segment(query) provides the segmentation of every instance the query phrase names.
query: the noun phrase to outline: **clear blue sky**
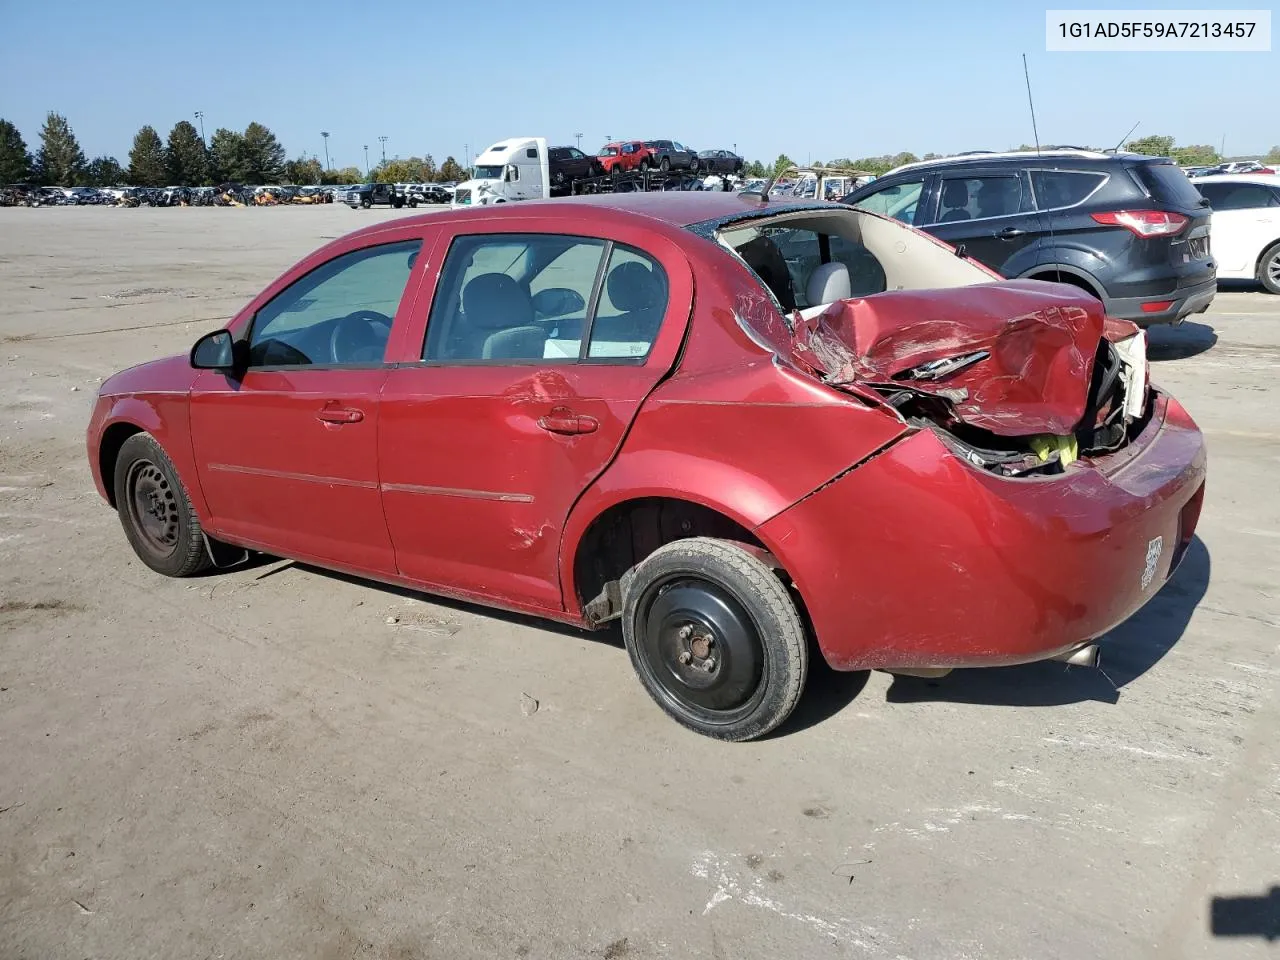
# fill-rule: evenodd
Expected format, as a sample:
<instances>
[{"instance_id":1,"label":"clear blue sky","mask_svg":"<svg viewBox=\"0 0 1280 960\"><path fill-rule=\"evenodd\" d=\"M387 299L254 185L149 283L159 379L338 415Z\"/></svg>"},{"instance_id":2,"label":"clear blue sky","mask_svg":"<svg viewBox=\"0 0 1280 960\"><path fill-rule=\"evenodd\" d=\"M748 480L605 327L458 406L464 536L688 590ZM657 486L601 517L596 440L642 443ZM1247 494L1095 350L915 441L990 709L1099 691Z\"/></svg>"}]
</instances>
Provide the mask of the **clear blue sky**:
<instances>
[{"instance_id":1,"label":"clear blue sky","mask_svg":"<svg viewBox=\"0 0 1280 960\"><path fill-rule=\"evenodd\" d=\"M1045 53L1044 10L1073 5L1010 0L784 4L754 0L598 0L594 2L489 0L456 4L314 0L310 2L116 3L0 1L0 116L16 123L33 151L47 110L65 114L87 155L111 154L125 164L132 137L141 124L152 124L164 138L173 124L203 109L207 137L220 125L240 130L253 119L270 126L292 155L325 153L320 131L328 129L332 165L364 165L363 143L375 163L385 134L388 157L431 153L438 163L513 135L541 135L593 151L607 137L672 137L699 148L736 146L748 159L854 157L908 150L917 153L1013 147L1032 139L1020 54L1028 54L1042 142L1112 145L1139 119L1138 134L1172 134L1180 144L1225 142L1228 154L1264 152L1280 140L1274 97L1280 84L1280 53ZM1141 5L1094 0L1075 7L1125 9ZM1149 6L1166 9L1210 6L1166 0Z\"/></svg>"}]
</instances>

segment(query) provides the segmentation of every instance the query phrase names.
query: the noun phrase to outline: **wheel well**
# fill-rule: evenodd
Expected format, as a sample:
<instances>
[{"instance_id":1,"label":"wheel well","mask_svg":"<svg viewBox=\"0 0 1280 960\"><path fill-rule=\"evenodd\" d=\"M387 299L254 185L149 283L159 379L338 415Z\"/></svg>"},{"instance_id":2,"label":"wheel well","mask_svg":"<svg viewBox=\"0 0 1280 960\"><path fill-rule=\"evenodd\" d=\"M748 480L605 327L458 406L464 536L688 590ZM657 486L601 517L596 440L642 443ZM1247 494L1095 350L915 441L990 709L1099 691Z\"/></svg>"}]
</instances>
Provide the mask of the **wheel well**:
<instances>
[{"instance_id":1,"label":"wheel well","mask_svg":"<svg viewBox=\"0 0 1280 960\"><path fill-rule=\"evenodd\" d=\"M765 547L751 532L731 518L703 505L672 498L644 498L622 502L609 508L593 521L578 544L574 560L574 580L577 597L589 621L602 622L620 613L621 581L627 572L660 547L673 541L690 537L710 537L736 541L763 551Z\"/></svg>"},{"instance_id":2,"label":"wheel well","mask_svg":"<svg viewBox=\"0 0 1280 960\"><path fill-rule=\"evenodd\" d=\"M104 433L99 450L99 469L110 506L117 507L113 480L116 461L122 445L132 436L145 431L133 423L121 422L110 425Z\"/></svg>"},{"instance_id":3,"label":"wheel well","mask_svg":"<svg viewBox=\"0 0 1280 960\"><path fill-rule=\"evenodd\" d=\"M1075 286L1099 299L1103 299L1099 291L1087 280L1075 274L1058 270L1049 270L1030 275L1026 278L1043 281L1061 283Z\"/></svg>"},{"instance_id":4,"label":"wheel well","mask_svg":"<svg viewBox=\"0 0 1280 960\"><path fill-rule=\"evenodd\" d=\"M1263 245L1255 261L1255 271L1261 266L1263 258L1273 249L1280 245L1280 237L1268 243Z\"/></svg>"}]
</instances>

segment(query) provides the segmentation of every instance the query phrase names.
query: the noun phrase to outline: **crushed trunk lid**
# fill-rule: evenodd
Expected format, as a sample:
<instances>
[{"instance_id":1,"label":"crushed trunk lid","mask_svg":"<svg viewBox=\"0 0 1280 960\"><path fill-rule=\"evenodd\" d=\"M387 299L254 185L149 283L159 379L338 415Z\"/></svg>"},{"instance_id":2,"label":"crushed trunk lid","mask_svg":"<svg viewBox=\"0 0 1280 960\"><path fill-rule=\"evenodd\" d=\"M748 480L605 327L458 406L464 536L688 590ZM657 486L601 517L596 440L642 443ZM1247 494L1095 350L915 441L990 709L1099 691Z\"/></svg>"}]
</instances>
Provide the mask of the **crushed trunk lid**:
<instances>
[{"instance_id":1,"label":"crushed trunk lid","mask_svg":"<svg viewBox=\"0 0 1280 960\"><path fill-rule=\"evenodd\" d=\"M1102 341L1124 339L1137 331L1131 324L1106 319L1101 302L1074 288L1029 279L942 289L903 291L838 301L795 321L793 355L832 383L904 389L946 400L957 421L1001 436L1062 435L1071 433L1085 416L1094 364Z\"/></svg>"}]
</instances>

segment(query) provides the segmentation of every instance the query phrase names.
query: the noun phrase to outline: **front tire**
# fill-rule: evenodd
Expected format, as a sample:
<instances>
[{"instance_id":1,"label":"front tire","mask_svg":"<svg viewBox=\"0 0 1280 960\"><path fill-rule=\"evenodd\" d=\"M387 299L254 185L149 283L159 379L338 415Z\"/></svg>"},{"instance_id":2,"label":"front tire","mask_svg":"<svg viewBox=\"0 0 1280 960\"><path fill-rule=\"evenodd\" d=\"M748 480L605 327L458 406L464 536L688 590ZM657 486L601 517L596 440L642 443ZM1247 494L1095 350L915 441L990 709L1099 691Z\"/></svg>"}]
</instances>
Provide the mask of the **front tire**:
<instances>
[{"instance_id":1,"label":"front tire","mask_svg":"<svg viewBox=\"0 0 1280 960\"><path fill-rule=\"evenodd\" d=\"M140 433L129 438L121 447L114 467L114 490L118 513L127 538L139 558L152 570L170 577L183 577L205 570L211 563L199 520L173 465L158 442L150 434Z\"/></svg>"},{"instance_id":2,"label":"front tire","mask_svg":"<svg viewBox=\"0 0 1280 960\"><path fill-rule=\"evenodd\" d=\"M1268 292L1280 295L1280 242L1267 249L1260 259L1257 271L1257 279Z\"/></svg>"},{"instance_id":3,"label":"front tire","mask_svg":"<svg viewBox=\"0 0 1280 960\"><path fill-rule=\"evenodd\" d=\"M745 741L765 735L785 721L797 704L807 675L808 649L803 621L787 587L764 562L732 543L707 537L674 541L656 550L637 566L625 593L622 618L624 641L637 676L655 702L678 723L705 736L728 741Z\"/></svg>"},{"instance_id":4,"label":"front tire","mask_svg":"<svg viewBox=\"0 0 1280 960\"><path fill-rule=\"evenodd\" d=\"M664 174L669 172L671 167L671 163L669 158L663 157L660 162L660 169Z\"/></svg>"},{"instance_id":5,"label":"front tire","mask_svg":"<svg viewBox=\"0 0 1280 960\"><path fill-rule=\"evenodd\" d=\"M372 201L368 199L364 199L360 201L360 206L364 209L370 209L372 205Z\"/></svg>"}]
</instances>

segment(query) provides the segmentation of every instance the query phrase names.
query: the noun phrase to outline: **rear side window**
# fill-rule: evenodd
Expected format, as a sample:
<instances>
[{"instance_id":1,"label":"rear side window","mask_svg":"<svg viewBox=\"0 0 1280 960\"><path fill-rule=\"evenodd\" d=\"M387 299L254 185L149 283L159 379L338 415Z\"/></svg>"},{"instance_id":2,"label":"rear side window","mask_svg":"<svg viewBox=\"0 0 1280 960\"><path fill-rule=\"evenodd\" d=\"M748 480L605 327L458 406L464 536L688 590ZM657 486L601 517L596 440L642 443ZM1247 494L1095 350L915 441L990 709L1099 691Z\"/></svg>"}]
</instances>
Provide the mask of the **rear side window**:
<instances>
[{"instance_id":1,"label":"rear side window","mask_svg":"<svg viewBox=\"0 0 1280 960\"><path fill-rule=\"evenodd\" d=\"M1194 207L1200 204L1201 196L1194 186L1177 166L1171 163L1151 163L1135 166L1134 171L1139 180L1156 201L1163 203Z\"/></svg>"},{"instance_id":2,"label":"rear side window","mask_svg":"<svg viewBox=\"0 0 1280 960\"><path fill-rule=\"evenodd\" d=\"M1016 176L987 176L967 178L944 178L941 185L939 213L936 220L941 223L1008 216L1019 213L1022 208L1022 180Z\"/></svg>"},{"instance_id":3,"label":"rear side window","mask_svg":"<svg viewBox=\"0 0 1280 960\"><path fill-rule=\"evenodd\" d=\"M1240 183L1206 183L1198 185L1199 192L1209 201L1212 208L1220 211L1262 208L1280 206L1276 192L1260 184Z\"/></svg>"},{"instance_id":4,"label":"rear side window","mask_svg":"<svg viewBox=\"0 0 1280 960\"><path fill-rule=\"evenodd\" d=\"M1082 202L1098 189L1107 178L1107 174L1065 170L1031 170L1030 175L1037 208L1041 210L1050 210L1073 206Z\"/></svg>"},{"instance_id":5,"label":"rear side window","mask_svg":"<svg viewBox=\"0 0 1280 960\"><path fill-rule=\"evenodd\" d=\"M639 250L595 238L549 234L483 235L459 237L450 248L431 310L422 359L444 363L577 362L581 360L639 361L648 356L666 310L668 287L665 273L657 262Z\"/></svg>"}]
</instances>

